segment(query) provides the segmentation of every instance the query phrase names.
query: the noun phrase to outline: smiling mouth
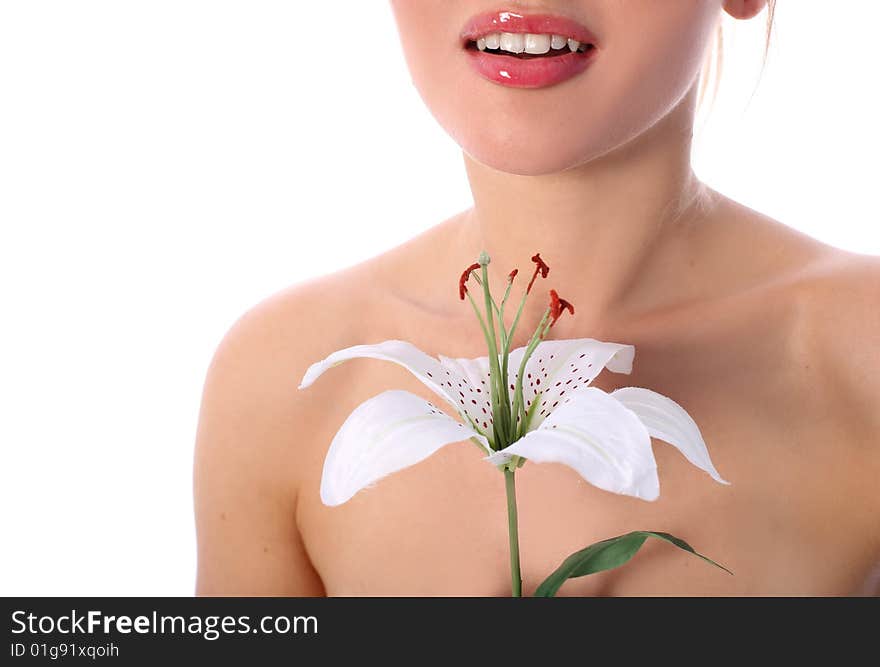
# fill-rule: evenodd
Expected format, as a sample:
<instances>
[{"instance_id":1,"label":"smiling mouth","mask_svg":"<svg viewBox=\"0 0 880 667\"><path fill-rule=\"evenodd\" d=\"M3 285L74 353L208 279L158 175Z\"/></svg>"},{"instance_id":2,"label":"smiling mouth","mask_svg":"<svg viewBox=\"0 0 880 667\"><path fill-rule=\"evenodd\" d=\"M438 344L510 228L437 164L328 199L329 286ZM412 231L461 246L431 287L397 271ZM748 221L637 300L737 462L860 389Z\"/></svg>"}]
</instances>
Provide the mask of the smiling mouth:
<instances>
[{"instance_id":1,"label":"smiling mouth","mask_svg":"<svg viewBox=\"0 0 880 667\"><path fill-rule=\"evenodd\" d=\"M573 53L584 54L595 48L593 44L582 44L574 52L567 46L557 49L551 49L547 52L542 54L523 53L516 53L500 49L485 48L481 50L484 53L515 58L523 60L563 56ZM475 51L479 51L476 42L470 42L464 47L468 50Z\"/></svg>"}]
</instances>

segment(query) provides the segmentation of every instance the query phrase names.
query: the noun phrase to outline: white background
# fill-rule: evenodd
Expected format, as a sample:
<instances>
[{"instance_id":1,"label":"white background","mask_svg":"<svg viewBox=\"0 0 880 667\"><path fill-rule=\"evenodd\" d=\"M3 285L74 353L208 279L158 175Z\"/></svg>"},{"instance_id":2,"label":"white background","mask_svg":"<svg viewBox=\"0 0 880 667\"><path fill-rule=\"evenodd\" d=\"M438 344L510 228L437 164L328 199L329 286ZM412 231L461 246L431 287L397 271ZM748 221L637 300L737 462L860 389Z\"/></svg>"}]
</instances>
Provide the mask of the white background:
<instances>
[{"instance_id":1,"label":"white background","mask_svg":"<svg viewBox=\"0 0 880 667\"><path fill-rule=\"evenodd\" d=\"M384 0L323 2L188 0L0 1L0 448L0 516L2 520L1 595L190 595L194 589L195 553L191 490L192 449L202 384L211 355L224 332L245 309L291 283L354 263L385 250L471 204L458 148L432 119L410 82L389 7ZM830 244L880 255L880 207L876 195L880 102L875 96L877 3L858 1L782 0L770 60L752 101L762 53L763 16L750 23L727 22L728 47L720 97L695 146L694 167L707 183L738 200Z\"/></svg>"}]
</instances>

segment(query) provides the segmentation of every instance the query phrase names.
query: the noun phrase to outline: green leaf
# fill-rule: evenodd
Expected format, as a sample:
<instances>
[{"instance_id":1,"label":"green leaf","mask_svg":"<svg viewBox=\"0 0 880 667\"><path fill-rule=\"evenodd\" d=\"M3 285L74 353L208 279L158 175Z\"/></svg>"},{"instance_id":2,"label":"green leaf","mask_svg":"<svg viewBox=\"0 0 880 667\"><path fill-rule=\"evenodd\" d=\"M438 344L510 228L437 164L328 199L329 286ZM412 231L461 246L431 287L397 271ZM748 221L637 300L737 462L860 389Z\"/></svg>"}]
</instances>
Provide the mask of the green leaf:
<instances>
[{"instance_id":1,"label":"green leaf","mask_svg":"<svg viewBox=\"0 0 880 667\"><path fill-rule=\"evenodd\" d=\"M731 571L703 555L698 553L686 542L668 533L648 531L635 531L630 533L601 541L593 544L569 556L535 591L534 597L553 597L566 580L618 567L626 563L634 556L649 537L660 539L670 543L679 548L695 555L732 575Z\"/></svg>"}]
</instances>

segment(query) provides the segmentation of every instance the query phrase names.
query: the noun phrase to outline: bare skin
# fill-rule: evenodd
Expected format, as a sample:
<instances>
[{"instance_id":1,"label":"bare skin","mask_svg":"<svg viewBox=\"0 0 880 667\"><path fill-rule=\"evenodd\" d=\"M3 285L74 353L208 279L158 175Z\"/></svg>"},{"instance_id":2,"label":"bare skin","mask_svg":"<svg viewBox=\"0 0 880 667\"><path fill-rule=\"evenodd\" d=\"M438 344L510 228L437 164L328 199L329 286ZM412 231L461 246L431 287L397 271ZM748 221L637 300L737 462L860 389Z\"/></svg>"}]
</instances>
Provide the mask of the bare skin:
<instances>
[{"instance_id":1,"label":"bare skin","mask_svg":"<svg viewBox=\"0 0 880 667\"><path fill-rule=\"evenodd\" d=\"M664 443L654 441L661 482L661 499L650 503L597 490L564 466L527 464L518 474L524 590L527 595L571 550L632 529L664 530L682 536L735 571L733 578L663 545L650 544L626 567L565 584L561 595L841 595L877 592L871 577L880 560L880 433L876 303L880 302L880 261L828 248L724 198L714 224L707 223L690 241L704 248L700 260L676 267L677 283L700 286L701 296L670 299L660 307L608 318L597 328L584 328L577 316L558 321L551 338L592 337L636 345L636 360L632 376L602 372L595 384L606 390L628 385L647 386L677 399L694 417L729 488L716 484ZM286 291L251 311L225 339L210 370L199 434L196 484L200 559L197 591L201 594L342 595L503 595L509 593L503 476L468 442L450 445L423 463L388 477L340 507L323 507L318 492L323 457L336 429L360 402L390 387L406 389L442 405L403 369L375 360L353 360L329 372L306 391L295 389L308 364L344 346L401 337L430 353L464 357L486 354L471 312L457 298L454 271L432 269L441 248L449 248L468 218L465 212L376 259ZM741 261L730 270L731 243Z\"/></svg>"},{"instance_id":2,"label":"bare skin","mask_svg":"<svg viewBox=\"0 0 880 667\"><path fill-rule=\"evenodd\" d=\"M546 305L546 289L553 287L577 309L551 329L550 338L589 337L636 346L633 374L602 373L593 384L607 390L630 385L649 387L678 401L698 422L716 467L731 486L718 485L664 442L653 441L662 486L660 498L652 503L598 490L565 466L526 463L517 476L525 596L571 552L595 541L637 529L671 531L736 572L732 577L667 545L650 543L622 568L565 583L559 595L880 595L880 308L880 259L828 247L699 183L688 165L696 88L690 87L667 113L625 141L570 168L549 168L569 156L554 152L551 134L537 162L488 166L517 154L484 138L466 137L465 163L475 205L407 242L364 263L293 286L251 310L234 326L218 349L207 377L196 446L195 484L199 563L196 593L204 595L506 595L510 594L504 478L469 441L449 445L414 467L395 473L336 508L321 505L319 487L324 456L336 430L358 404L388 388L406 389L452 412L405 370L384 361L357 359L332 369L305 391L296 388L309 365L344 346L406 339L428 353L470 358L487 354L470 306L458 300L457 277L484 247L491 253L490 283L497 294L514 266L527 275L536 250L551 265L550 276L534 290L513 346L524 344ZM626 17L627 5L610 3L607 15L626 27L646 12L707 10L708 4L638 2ZM726 1L723 8L746 18L760 9L758 0ZM425 5L398 0L401 15ZM694 21L673 15L670 26Z\"/></svg>"}]
</instances>

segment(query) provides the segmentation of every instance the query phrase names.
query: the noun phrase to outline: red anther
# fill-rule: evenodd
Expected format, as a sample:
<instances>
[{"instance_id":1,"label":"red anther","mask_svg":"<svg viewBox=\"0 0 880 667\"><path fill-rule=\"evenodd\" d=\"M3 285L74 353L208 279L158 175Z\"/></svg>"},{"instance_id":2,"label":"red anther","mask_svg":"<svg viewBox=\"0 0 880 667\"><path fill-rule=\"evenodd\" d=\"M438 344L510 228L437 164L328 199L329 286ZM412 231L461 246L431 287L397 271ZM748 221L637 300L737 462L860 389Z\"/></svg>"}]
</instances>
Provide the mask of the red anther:
<instances>
[{"instance_id":1,"label":"red anther","mask_svg":"<svg viewBox=\"0 0 880 667\"><path fill-rule=\"evenodd\" d=\"M561 310L568 310L572 316L575 313L573 305L565 299L560 298L560 302Z\"/></svg>"},{"instance_id":2,"label":"red anther","mask_svg":"<svg viewBox=\"0 0 880 667\"><path fill-rule=\"evenodd\" d=\"M480 268L480 263L474 263L467 268L462 274L460 278L459 285L459 289L460 299L464 300L467 289L465 285L466 282L473 271Z\"/></svg>"},{"instance_id":3,"label":"red anther","mask_svg":"<svg viewBox=\"0 0 880 667\"><path fill-rule=\"evenodd\" d=\"M550 306L551 316L554 321L558 318L561 313L561 307L559 298L558 294L555 290L551 289L549 292L550 298Z\"/></svg>"},{"instance_id":4,"label":"red anther","mask_svg":"<svg viewBox=\"0 0 880 667\"><path fill-rule=\"evenodd\" d=\"M549 293L550 295L550 302L551 320L550 327L552 327L563 312L567 309L573 316L574 312L574 308L572 304L566 300L559 297L555 290L551 289Z\"/></svg>"},{"instance_id":5,"label":"red anther","mask_svg":"<svg viewBox=\"0 0 880 667\"><path fill-rule=\"evenodd\" d=\"M509 273L508 278L508 282L512 282L518 272L518 269L514 269Z\"/></svg>"},{"instance_id":6,"label":"red anther","mask_svg":"<svg viewBox=\"0 0 880 667\"><path fill-rule=\"evenodd\" d=\"M539 253L536 253L530 260L536 263L536 267L533 275L526 290L528 294L539 272L541 273L542 278L546 278L549 271L549 267L540 257Z\"/></svg>"}]
</instances>

